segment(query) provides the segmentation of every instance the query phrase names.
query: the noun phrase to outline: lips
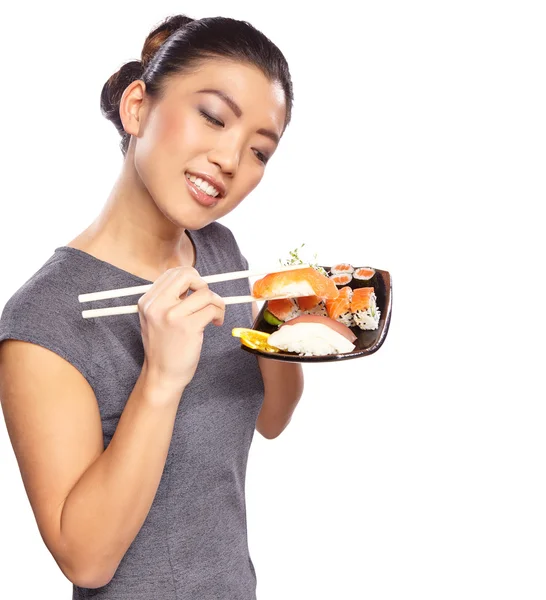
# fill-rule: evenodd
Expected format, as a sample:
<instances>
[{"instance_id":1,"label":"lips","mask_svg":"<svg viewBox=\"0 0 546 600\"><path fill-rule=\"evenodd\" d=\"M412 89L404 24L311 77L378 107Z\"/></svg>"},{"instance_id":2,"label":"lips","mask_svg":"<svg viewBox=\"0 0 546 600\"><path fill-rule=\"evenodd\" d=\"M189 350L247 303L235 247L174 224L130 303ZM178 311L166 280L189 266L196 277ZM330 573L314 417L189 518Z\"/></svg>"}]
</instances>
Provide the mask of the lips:
<instances>
[{"instance_id":1,"label":"lips","mask_svg":"<svg viewBox=\"0 0 546 600\"><path fill-rule=\"evenodd\" d=\"M193 183L189 180L187 176L184 176L189 191L193 198L201 205L207 207L214 207L218 202L221 196L214 197L209 195L198 187Z\"/></svg>"},{"instance_id":2,"label":"lips","mask_svg":"<svg viewBox=\"0 0 546 600\"><path fill-rule=\"evenodd\" d=\"M226 188L224 184L220 181L216 179L212 176L208 174L200 172L195 172L187 170L184 176L191 175L201 179L205 181L214 187L219 193L216 198L217 200L223 198L226 194Z\"/></svg>"}]
</instances>

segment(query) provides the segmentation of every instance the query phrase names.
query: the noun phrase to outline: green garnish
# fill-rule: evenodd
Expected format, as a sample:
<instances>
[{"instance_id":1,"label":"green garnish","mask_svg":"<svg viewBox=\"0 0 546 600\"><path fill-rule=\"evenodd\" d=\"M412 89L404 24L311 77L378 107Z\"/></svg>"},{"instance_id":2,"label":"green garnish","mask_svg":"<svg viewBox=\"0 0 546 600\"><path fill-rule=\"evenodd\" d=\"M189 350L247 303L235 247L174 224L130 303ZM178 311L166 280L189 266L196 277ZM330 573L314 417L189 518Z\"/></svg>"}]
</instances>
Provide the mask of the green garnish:
<instances>
[{"instance_id":1,"label":"green garnish","mask_svg":"<svg viewBox=\"0 0 546 600\"><path fill-rule=\"evenodd\" d=\"M278 326L282 324L283 322L272 314L267 308L264 312L264 320L269 324Z\"/></svg>"},{"instance_id":2,"label":"green garnish","mask_svg":"<svg viewBox=\"0 0 546 600\"><path fill-rule=\"evenodd\" d=\"M327 276L327 272L322 267L318 265L317 258L317 253L313 254L314 261L313 263L309 261L305 261L300 258L299 253L302 247L306 244L304 243L299 247L293 250L289 251L290 258L286 259L283 263L282 259L279 259L280 264L283 266L287 266L303 264L309 264L313 268L322 274Z\"/></svg>"}]
</instances>

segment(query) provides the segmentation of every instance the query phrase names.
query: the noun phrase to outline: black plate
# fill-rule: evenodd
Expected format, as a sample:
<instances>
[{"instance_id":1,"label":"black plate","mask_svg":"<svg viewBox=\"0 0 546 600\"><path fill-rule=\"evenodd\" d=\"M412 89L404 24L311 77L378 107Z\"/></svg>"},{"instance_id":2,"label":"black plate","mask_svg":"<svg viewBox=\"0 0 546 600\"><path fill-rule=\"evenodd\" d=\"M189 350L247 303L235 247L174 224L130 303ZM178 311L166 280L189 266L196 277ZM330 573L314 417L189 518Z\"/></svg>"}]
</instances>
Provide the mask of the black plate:
<instances>
[{"instance_id":1,"label":"black plate","mask_svg":"<svg viewBox=\"0 0 546 600\"><path fill-rule=\"evenodd\" d=\"M297 362L325 362L351 359L369 355L377 351L383 343L388 332L391 317L392 297L392 282L389 272L382 270L376 269L375 277L369 282L364 282L352 279L348 285L353 289L360 287L373 286L376 296L377 306L381 313L377 330L363 330L358 327L350 327L357 337L354 350L348 353L319 356L300 356L296 353L280 351L276 353L266 352L250 348L241 343L242 350L275 360ZM263 315L267 305L266 301L260 312L256 318L252 328L256 330L272 333L279 328L266 322ZM330 267L322 267L329 272Z\"/></svg>"}]
</instances>

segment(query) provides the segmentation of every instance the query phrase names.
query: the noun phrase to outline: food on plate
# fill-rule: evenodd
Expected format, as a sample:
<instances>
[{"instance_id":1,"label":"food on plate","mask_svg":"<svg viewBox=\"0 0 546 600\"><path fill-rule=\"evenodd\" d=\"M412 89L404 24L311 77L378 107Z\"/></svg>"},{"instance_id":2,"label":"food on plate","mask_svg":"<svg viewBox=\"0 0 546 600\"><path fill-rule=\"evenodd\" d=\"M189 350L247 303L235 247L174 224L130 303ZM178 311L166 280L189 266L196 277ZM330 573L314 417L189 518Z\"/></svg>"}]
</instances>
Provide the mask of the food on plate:
<instances>
[{"instance_id":1,"label":"food on plate","mask_svg":"<svg viewBox=\"0 0 546 600\"><path fill-rule=\"evenodd\" d=\"M367 267L360 267L355 270L353 274L353 278L360 281L369 282L372 280L375 275L375 270L371 268Z\"/></svg>"},{"instance_id":2,"label":"food on plate","mask_svg":"<svg viewBox=\"0 0 546 600\"><path fill-rule=\"evenodd\" d=\"M270 334L251 330L237 330L245 332L239 335L244 345L265 352L276 352L283 351L301 356L324 356L351 353L360 342L355 333L359 330L378 330L381 314L372 282L377 274L371 267L354 267L349 263L339 263L327 270L316 265L307 266L284 272L271 273L255 282L252 288L252 294L257 300L264 299L266 303L262 314L266 323L277 330ZM298 264L300 260L296 249L291 253L290 265Z\"/></svg>"},{"instance_id":3,"label":"food on plate","mask_svg":"<svg viewBox=\"0 0 546 600\"><path fill-rule=\"evenodd\" d=\"M285 298L283 299L276 299L268 301L266 310L264 312L264 317L267 322L274 325L279 325L286 321L287 321L300 315L300 311L294 299L289 298Z\"/></svg>"},{"instance_id":4,"label":"food on plate","mask_svg":"<svg viewBox=\"0 0 546 600\"><path fill-rule=\"evenodd\" d=\"M331 267L330 271L332 275L345 274L351 274L355 271L354 270L353 266L348 263L341 263Z\"/></svg>"},{"instance_id":5,"label":"food on plate","mask_svg":"<svg viewBox=\"0 0 546 600\"><path fill-rule=\"evenodd\" d=\"M355 325L364 330L372 330L377 329L380 317L380 312L376 304L376 297L373 287L358 288L353 290L350 306L351 311Z\"/></svg>"},{"instance_id":6,"label":"food on plate","mask_svg":"<svg viewBox=\"0 0 546 600\"><path fill-rule=\"evenodd\" d=\"M345 274L334 274L330 275L330 279L337 285L335 286L344 286L350 283L353 277L352 274L348 273L343 273Z\"/></svg>"},{"instance_id":7,"label":"food on plate","mask_svg":"<svg viewBox=\"0 0 546 600\"><path fill-rule=\"evenodd\" d=\"M280 296L306 296L315 295L323 299L332 299L337 297L339 293L334 282L326 276L320 273L312 267L308 267L300 269L276 273L271 273L256 281L253 286L252 294L256 299Z\"/></svg>"},{"instance_id":8,"label":"food on plate","mask_svg":"<svg viewBox=\"0 0 546 600\"><path fill-rule=\"evenodd\" d=\"M312 296L305 296L296 298L296 302L300 310L300 314L305 314L327 316L326 305L324 301L319 297L314 295Z\"/></svg>"},{"instance_id":9,"label":"food on plate","mask_svg":"<svg viewBox=\"0 0 546 600\"><path fill-rule=\"evenodd\" d=\"M246 328L232 328L232 336L237 337L241 339L241 343L250 348L268 352L278 352L278 348L271 346L268 342L270 334L265 332Z\"/></svg>"},{"instance_id":10,"label":"food on plate","mask_svg":"<svg viewBox=\"0 0 546 600\"><path fill-rule=\"evenodd\" d=\"M340 289L338 298L326 302L326 307L328 316L333 319L340 322L349 327L354 325L353 316L350 306L353 290L347 286Z\"/></svg>"},{"instance_id":11,"label":"food on plate","mask_svg":"<svg viewBox=\"0 0 546 600\"><path fill-rule=\"evenodd\" d=\"M285 323L275 332L269 336L268 343L272 346L290 352L294 352L302 356L322 356L332 354L340 354L350 352L355 348L356 335L345 325L326 316L312 315L302 315Z\"/></svg>"}]
</instances>

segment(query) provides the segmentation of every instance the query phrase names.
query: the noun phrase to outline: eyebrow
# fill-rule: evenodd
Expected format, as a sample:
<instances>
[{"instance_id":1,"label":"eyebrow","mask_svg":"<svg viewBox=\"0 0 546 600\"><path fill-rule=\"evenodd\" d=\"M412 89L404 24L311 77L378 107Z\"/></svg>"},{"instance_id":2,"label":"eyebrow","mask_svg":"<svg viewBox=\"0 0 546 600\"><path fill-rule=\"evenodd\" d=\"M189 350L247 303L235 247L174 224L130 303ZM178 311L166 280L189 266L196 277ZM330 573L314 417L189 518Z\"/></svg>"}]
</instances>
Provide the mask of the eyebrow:
<instances>
[{"instance_id":1,"label":"eyebrow","mask_svg":"<svg viewBox=\"0 0 546 600\"><path fill-rule=\"evenodd\" d=\"M217 89L202 89L196 93L206 93L213 94L217 96L223 100L230 108L238 119L242 116L243 112L234 100L228 95L222 91ZM278 135L274 132L267 129L261 128L256 132L267 137L277 144L278 144L280 139Z\"/></svg>"}]
</instances>

